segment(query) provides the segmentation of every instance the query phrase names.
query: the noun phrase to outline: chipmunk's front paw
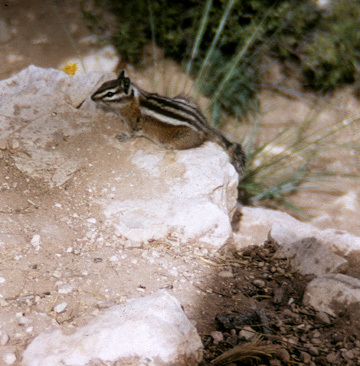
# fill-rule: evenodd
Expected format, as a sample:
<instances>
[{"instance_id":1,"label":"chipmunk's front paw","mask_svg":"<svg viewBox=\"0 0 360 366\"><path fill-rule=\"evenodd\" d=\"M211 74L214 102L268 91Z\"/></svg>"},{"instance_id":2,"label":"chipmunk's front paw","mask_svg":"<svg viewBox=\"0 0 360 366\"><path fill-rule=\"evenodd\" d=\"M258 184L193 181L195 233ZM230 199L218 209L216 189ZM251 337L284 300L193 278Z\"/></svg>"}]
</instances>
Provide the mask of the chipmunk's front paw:
<instances>
[{"instance_id":1,"label":"chipmunk's front paw","mask_svg":"<svg viewBox=\"0 0 360 366\"><path fill-rule=\"evenodd\" d=\"M122 134L117 134L116 137L119 141L126 141L132 139L133 137L132 135L124 133L120 133Z\"/></svg>"}]
</instances>

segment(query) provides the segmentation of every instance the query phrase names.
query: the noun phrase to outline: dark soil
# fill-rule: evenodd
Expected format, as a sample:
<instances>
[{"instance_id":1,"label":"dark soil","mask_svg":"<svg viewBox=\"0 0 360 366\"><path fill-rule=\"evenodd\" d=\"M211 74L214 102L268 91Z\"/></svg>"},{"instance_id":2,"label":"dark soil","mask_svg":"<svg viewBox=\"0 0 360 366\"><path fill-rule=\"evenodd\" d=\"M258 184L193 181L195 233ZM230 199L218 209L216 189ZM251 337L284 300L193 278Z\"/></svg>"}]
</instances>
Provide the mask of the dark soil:
<instances>
[{"instance_id":1,"label":"dark soil","mask_svg":"<svg viewBox=\"0 0 360 366\"><path fill-rule=\"evenodd\" d=\"M267 242L263 246L247 248L242 251L219 259L218 264L226 267L221 269L225 275L228 270L234 276L222 279L213 289L215 293L222 294L223 307L217 306L218 312L215 317L213 330L201 336L205 348L203 365L346 365L360 365L360 309L351 309L342 313L335 319L324 313L319 313L308 307L302 305L302 298L307 284L312 277L301 275L290 268L286 259L279 259L274 256L277 249L275 243ZM231 356L220 362L214 361L218 356L231 350ZM249 330L249 338L245 340L241 331L245 328ZM255 333L251 339L251 331ZM237 362L236 357L242 360Z\"/></svg>"}]
</instances>

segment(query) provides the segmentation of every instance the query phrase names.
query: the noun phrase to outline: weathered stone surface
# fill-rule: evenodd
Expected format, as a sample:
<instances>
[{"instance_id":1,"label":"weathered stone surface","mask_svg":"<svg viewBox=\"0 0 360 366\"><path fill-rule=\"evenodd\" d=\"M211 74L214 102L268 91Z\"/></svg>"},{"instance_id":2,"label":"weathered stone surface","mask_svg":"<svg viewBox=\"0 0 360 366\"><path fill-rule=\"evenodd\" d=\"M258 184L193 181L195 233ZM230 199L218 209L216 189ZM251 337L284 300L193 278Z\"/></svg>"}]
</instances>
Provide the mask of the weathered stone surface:
<instances>
[{"instance_id":1,"label":"weathered stone surface","mask_svg":"<svg viewBox=\"0 0 360 366\"><path fill-rule=\"evenodd\" d=\"M323 243L330 246L333 250L338 252L342 255L346 256L355 251L360 251L360 237L359 237L348 232L334 229L326 229L321 231L317 234L317 238Z\"/></svg>"},{"instance_id":2,"label":"weathered stone surface","mask_svg":"<svg viewBox=\"0 0 360 366\"><path fill-rule=\"evenodd\" d=\"M279 223L285 228L289 229L284 239L287 241L291 240L295 241L304 237L312 236L317 232L316 228L309 224L303 223L297 220L288 214L277 210L255 207L242 207L242 213L239 232L235 236L235 244L238 249L240 249L250 245L258 244L264 241L268 238L268 234L274 224Z\"/></svg>"},{"instance_id":3,"label":"weathered stone surface","mask_svg":"<svg viewBox=\"0 0 360 366\"><path fill-rule=\"evenodd\" d=\"M131 365L182 365L187 366L196 365L202 359L202 344L199 336L181 308L180 303L172 296L164 291L160 291L156 294L132 300L125 304L112 307L104 312L85 326L77 329L75 333L68 335L62 334L60 330L41 334L32 341L23 354L23 366L47 366L51 365L82 366L99 362L131 362Z\"/></svg>"},{"instance_id":4,"label":"weathered stone surface","mask_svg":"<svg viewBox=\"0 0 360 366\"><path fill-rule=\"evenodd\" d=\"M330 247L320 242L313 237L306 238L294 241L282 241L280 245L280 249L277 251L276 256L289 258L293 268L304 274L314 274L318 276L321 276L328 273L344 271L347 269L348 263L346 259L332 252Z\"/></svg>"},{"instance_id":5,"label":"weathered stone surface","mask_svg":"<svg viewBox=\"0 0 360 366\"><path fill-rule=\"evenodd\" d=\"M351 305L358 304L360 310L360 280L352 277L339 274L329 274L322 277L318 277L312 280L308 285L305 292L303 302L306 306L311 306L317 310L324 312L335 317L340 312L342 312Z\"/></svg>"},{"instance_id":6,"label":"weathered stone surface","mask_svg":"<svg viewBox=\"0 0 360 366\"><path fill-rule=\"evenodd\" d=\"M274 240L280 245L292 243L305 238L313 237L339 255L348 255L353 252L360 250L360 237L351 234L346 232L333 229L320 230L310 224L301 222L288 214L280 211L263 208L247 207L243 207L241 219L239 227L240 229L234 236L235 246L239 249L262 242L268 238Z\"/></svg>"},{"instance_id":7,"label":"weathered stone surface","mask_svg":"<svg viewBox=\"0 0 360 366\"><path fill-rule=\"evenodd\" d=\"M97 206L104 218L103 225L111 229L123 246L135 247L153 240L166 241L170 240L172 244L194 242L214 248L221 247L233 236L230 221L236 205L238 175L230 163L227 155L217 144L207 143L196 149L177 151L166 150L143 138L121 143L114 137L123 130L121 117L97 109L89 97L94 89L106 79L111 79L115 75L94 73L72 77L63 72L31 66L12 78L0 82L1 117L0 138L2 148L10 151L17 167L25 176L41 180L47 184L50 190L72 183L72 187L84 187L86 192L91 192L88 202L89 207ZM80 203L74 194L74 206Z\"/></svg>"}]
</instances>

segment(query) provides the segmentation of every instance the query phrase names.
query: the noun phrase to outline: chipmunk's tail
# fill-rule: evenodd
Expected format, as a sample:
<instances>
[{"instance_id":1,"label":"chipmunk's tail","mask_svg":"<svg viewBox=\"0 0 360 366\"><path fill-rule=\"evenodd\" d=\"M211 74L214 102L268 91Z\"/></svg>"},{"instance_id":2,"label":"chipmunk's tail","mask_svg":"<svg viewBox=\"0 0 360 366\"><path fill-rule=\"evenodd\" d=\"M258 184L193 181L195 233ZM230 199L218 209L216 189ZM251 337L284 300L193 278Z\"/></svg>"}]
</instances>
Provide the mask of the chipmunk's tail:
<instances>
[{"instance_id":1,"label":"chipmunk's tail","mask_svg":"<svg viewBox=\"0 0 360 366\"><path fill-rule=\"evenodd\" d=\"M228 153L230 157L230 160L233 165L241 178L243 175L245 170L246 160L246 156L241 145L242 144L230 142L230 146L227 149Z\"/></svg>"},{"instance_id":2,"label":"chipmunk's tail","mask_svg":"<svg viewBox=\"0 0 360 366\"><path fill-rule=\"evenodd\" d=\"M241 145L241 144L229 141L226 137L221 134L220 132L216 131L216 134L214 134L213 140L223 147L226 152L227 150L228 156L229 154L231 164L232 164L238 173L240 178L243 176L245 168L246 162L246 156Z\"/></svg>"}]
</instances>

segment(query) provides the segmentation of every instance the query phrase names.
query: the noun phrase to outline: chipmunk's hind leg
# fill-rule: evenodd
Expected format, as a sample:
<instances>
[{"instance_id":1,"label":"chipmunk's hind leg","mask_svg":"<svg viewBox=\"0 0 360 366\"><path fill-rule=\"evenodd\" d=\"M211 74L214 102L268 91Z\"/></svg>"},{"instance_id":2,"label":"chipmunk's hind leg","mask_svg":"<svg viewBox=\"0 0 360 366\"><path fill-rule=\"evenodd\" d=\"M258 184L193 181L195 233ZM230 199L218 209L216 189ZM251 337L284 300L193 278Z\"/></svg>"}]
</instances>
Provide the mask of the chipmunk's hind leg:
<instances>
[{"instance_id":1,"label":"chipmunk's hind leg","mask_svg":"<svg viewBox=\"0 0 360 366\"><path fill-rule=\"evenodd\" d=\"M206 138L205 134L202 132L196 131L190 128L186 127L180 127L182 128L177 127L172 137L168 148L181 150L193 148L197 147L201 145L205 142Z\"/></svg>"},{"instance_id":2,"label":"chipmunk's hind leg","mask_svg":"<svg viewBox=\"0 0 360 366\"><path fill-rule=\"evenodd\" d=\"M197 131L189 127L181 125L173 125L165 123L159 123L155 120L149 120L143 124L141 134L154 142L159 145L165 148L170 149L176 149L181 150L193 148L200 146L206 139L205 133L201 131Z\"/></svg>"}]
</instances>

